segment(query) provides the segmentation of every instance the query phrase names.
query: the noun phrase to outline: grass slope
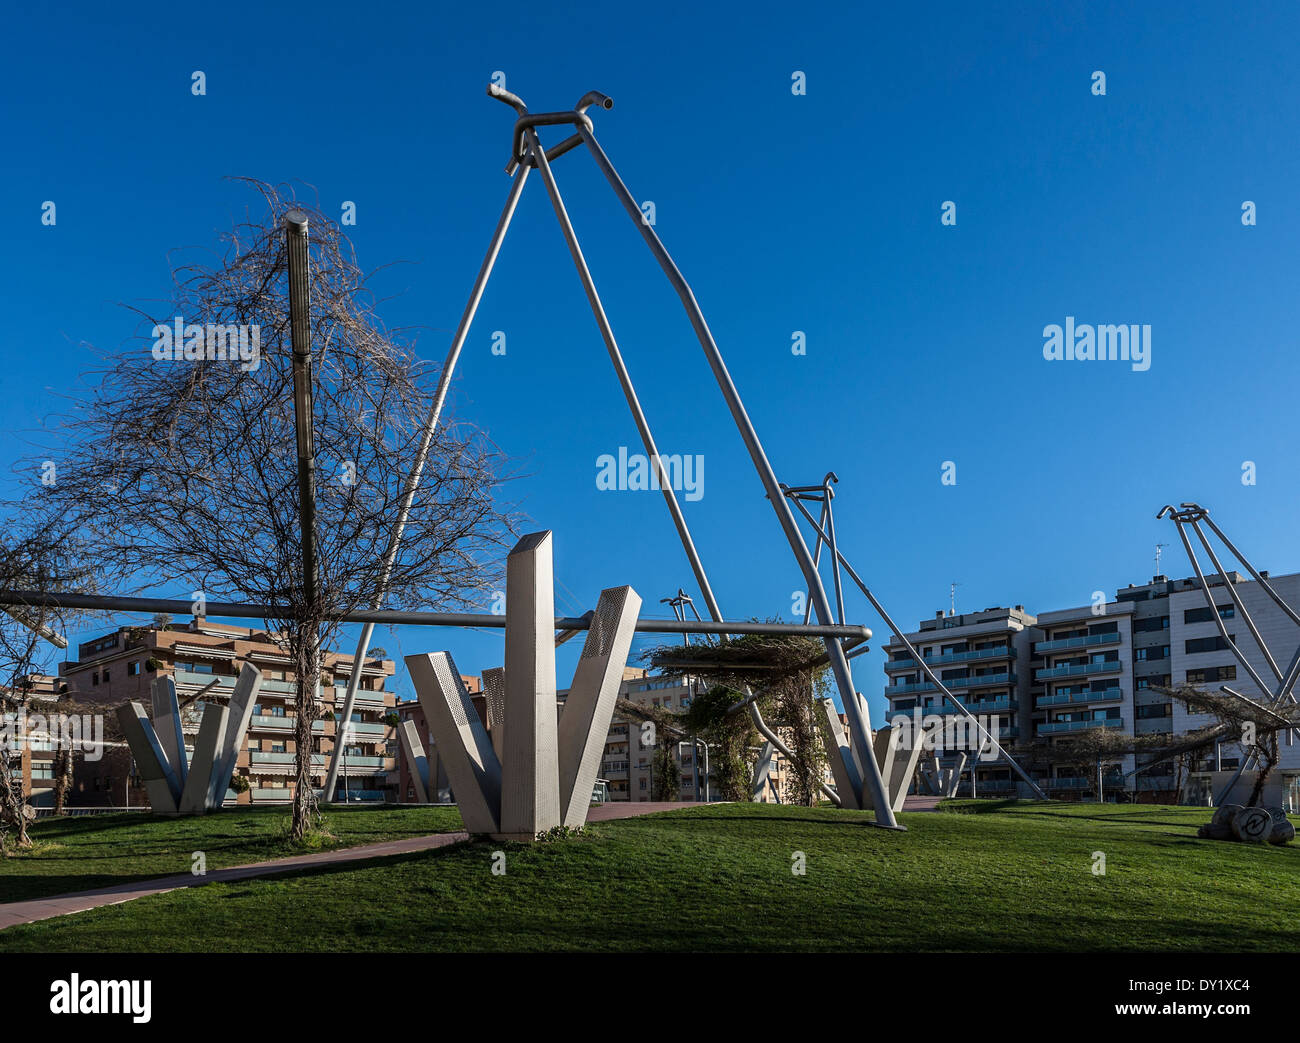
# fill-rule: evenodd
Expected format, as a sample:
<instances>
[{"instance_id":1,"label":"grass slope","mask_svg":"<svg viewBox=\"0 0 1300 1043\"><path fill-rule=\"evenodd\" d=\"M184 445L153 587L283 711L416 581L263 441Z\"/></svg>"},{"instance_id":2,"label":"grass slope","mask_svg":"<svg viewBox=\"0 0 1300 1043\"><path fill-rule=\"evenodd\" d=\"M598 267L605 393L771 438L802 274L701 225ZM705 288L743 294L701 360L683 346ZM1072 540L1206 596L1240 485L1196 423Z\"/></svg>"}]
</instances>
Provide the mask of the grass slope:
<instances>
[{"instance_id":1,"label":"grass slope","mask_svg":"<svg viewBox=\"0 0 1300 1043\"><path fill-rule=\"evenodd\" d=\"M478 842L460 847L264 880L212 885L0 932L0 949L16 951L193 951L680 950L972 950L976 951L1297 950L1300 930L1288 912L1300 898L1300 847L1268 848L1198 840L1194 828L1209 815L1204 809L1043 803L954 802L942 813L904 815L907 834L865 828L865 813L761 805L716 805L592 826L579 838L527 847ZM806 876L791 873L795 851L806 855ZM506 874L491 873L496 850L505 851ZM1106 875L1093 874L1095 851L1106 854Z\"/></svg>"},{"instance_id":2,"label":"grass slope","mask_svg":"<svg viewBox=\"0 0 1300 1043\"><path fill-rule=\"evenodd\" d=\"M285 839L291 815L287 806L232 809L200 817L166 819L131 813L38 820L30 831L36 848L0 860L0 902L12 902L104 887L118 882L191 872L193 853L203 851L209 870L289 856L307 850L326 850L462 829L456 808L435 807L417 808L338 806L327 808L323 816L334 839L314 843L308 848L291 844Z\"/></svg>"}]
</instances>

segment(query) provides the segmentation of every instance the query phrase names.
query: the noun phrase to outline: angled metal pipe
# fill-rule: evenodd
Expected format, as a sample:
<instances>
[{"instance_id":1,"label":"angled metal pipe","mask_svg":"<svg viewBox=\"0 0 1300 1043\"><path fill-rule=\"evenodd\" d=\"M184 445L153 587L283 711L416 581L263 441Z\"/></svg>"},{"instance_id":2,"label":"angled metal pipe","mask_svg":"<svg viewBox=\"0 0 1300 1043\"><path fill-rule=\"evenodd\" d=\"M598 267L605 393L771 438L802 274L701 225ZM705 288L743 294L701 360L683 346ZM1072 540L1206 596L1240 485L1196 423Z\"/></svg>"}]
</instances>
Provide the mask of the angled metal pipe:
<instances>
[{"instance_id":1,"label":"angled metal pipe","mask_svg":"<svg viewBox=\"0 0 1300 1043\"><path fill-rule=\"evenodd\" d=\"M590 130L581 124L577 131L679 297L716 380L809 589L808 593L820 622L829 623L833 617L826 592L774 472L690 286L653 229L645 220L637 203ZM826 646L844 707L849 717L850 730L864 760L864 783L876 812L876 825L899 830L880 772L872 754L870 716L858 699L849 664L837 641L829 640Z\"/></svg>"},{"instance_id":2,"label":"angled metal pipe","mask_svg":"<svg viewBox=\"0 0 1300 1043\"><path fill-rule=\"evenodd\" d=\"M1223 621L1217 611L1207 581L1191 543L1186 534L1183 521L1176 513L1172 515L1178 534L1198 579L1211 610L1211 616L1223 640L1262 693L1271 690L1231 638Z\"/></svg>"},{"instance_id":3,"label":"angled metal pipe","mask_svg":"<svg viewBox=\"0 0 1300 1043\"><path fill-rule=\"evenodd\" d=\"M1205 522L1220 539L1229 551L1244 566L1254 579L1275 603L1295 624L1300 625L1300 615L1280 596L1272 585L1235 546L1214 521L1204 508L1189 504L1185 506L1198 507ZM1173 510L1170 506L1164 510Z\"/></svg>"},{"instance_id":4,"label":"angled metal pipe","mask_svg":"<svg viewBox=\"0 0 1300 1043\"><path fill-rule=\"evenodd\" d=\"M1195 519L1191 519L1188 523L1199 538L1223 584L1226 591L1236 610L1241 616L1270 668L1279 682L1284 678L1282 672L1264 641L1247 607L1239 596L1211 544ZM1207 586L1202 589L1212 616L1218 616L1218 610L1212 593Z\"/></svg>"},{"instance_id":5,"label":"angled metal pipe","mask_svg":"<svg viewBox=\"0 0 1300 1043\"><path fill-rule=\"evenodd\" d=\"M398 515L390 535L371 607L377 610L382 603L417 489L428 457L457 363L519 201L530 169L524 166L515 177L444 361L411 472L407 476L399 506ZM353 660L353 668L346 691L341 720L350 722L361 677L363 661L373 635L374 623L367 622L363 628ZM322 793L324 801L332 800L339 774L344 745L336 742Z\"/></svg>"},{"instance_id":6,"label":"angled metal pipe","mask_svg":"<svg viewBox=\"0 0 1300 1043\"><path fill-rule=\"evenodd\" d=\"M722 614L674 491L664 472L651 431L569 217L546 155L534 130L530 126L523 131L529 150L528 161L536 165L545 185L568 248L636 426L645 452L653 464L660 488L708 611L714 620L721 620ZM798 760L764 720L756 704L751 701L749 705L751 719L760 733L793 761ZM823 790L838 803L838 796L823 784Z\"/></svg>"}]
</instances>

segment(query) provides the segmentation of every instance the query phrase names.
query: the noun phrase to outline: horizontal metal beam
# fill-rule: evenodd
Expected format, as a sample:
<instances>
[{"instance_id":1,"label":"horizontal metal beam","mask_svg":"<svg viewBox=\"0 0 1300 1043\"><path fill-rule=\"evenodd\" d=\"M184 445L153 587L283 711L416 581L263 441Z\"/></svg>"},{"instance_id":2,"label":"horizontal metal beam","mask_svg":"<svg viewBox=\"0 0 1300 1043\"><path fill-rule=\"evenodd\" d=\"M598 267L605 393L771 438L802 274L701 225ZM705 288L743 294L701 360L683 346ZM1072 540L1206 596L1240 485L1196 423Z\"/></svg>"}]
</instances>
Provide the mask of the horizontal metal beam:
<instances>
[{"instance_id":1,"label":"horizontal metal beam","mask_svg":"<svg viewBox=\"0 0 1300 1043\"><path fill-rule=\"evenodd\" d=\"M639 619L635 628L640 633L691 634L799 635L869 640L872 632L865 626L731 621L691 621ZM193 616L193 602L189 600L62 593L54 594L30 591L0 589L0 606L28 606L142 613L167 613L183 616ZM347 612L325 612L325 618L344 622L505 629L505 614L458 613L393 610L355 610ZM208 601L205 607L208 617L274 619L285 610L265 605ZM584 631L590 629L592 617L588 614L581 617L556 617L553 628L558 631Z\"/></svg>"}]
</instances>

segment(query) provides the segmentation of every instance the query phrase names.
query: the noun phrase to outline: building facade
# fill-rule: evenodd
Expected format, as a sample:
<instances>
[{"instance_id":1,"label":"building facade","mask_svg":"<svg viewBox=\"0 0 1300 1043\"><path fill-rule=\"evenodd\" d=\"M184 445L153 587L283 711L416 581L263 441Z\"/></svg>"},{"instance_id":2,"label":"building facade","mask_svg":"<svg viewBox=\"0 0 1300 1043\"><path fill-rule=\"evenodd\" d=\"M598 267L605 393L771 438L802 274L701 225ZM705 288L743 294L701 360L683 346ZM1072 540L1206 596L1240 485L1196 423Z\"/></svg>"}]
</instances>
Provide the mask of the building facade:
<instances>
[{"instance_id":1,"label":"building facade","mask_svg":"<svg viewBox=\"0 0 1300 1043\"><path fill-rule=\"evenodd\" d=\"M17 710L12 712L8 751L11 779L17 785L28 804L37 809L53 808L55 801L55 783L56 761L55 737L47 726L18 728ZM43 707L47 707L62 694L63 684L58 678L39 674L31 674L19 686L20 690L5 693L17 705L25 705L28 700L39 700Z\"/></svg>"},{"instance_id":2,"label":"building facade","mask_svg":"<svg viewBox=\"0 0 1300 1043\"><path fill-rule=\"evenodd\" d=\"M1180 734L1216 723L1209 714L1189 714L1185 706L1158 689L1193 683L1214 692L1225 683L1250 698L1267 702L1273 692L1261 693L1242 669L1215 622L1198 579L1155 576L1150 583L1124 587L1109 602L1098 598L1086 606L1027 615L1021 607L955 615L940 613L907 636L948 687L973 712L998 712L1001 743L1051 798L1066 799L1095 795L1099 773L1103 799L1204 803L1211 773L1236 769L1244 755L1241 745L1226 742L1179 774L1173 761L1133 752L1091 763L1071 751L1072 735L1102 727L1130 736ZM1225 584L1231 584L1284 668L1300 644L1300 632L1257 583L1233 572L1206 577L1218 616L1262 679L1274 678L1262 649L1240 622ZM917 673L901 641L887 644L886 685L890 719L904 712L943 713L936 689ZM979 761L972 776L976 795L1033 795L1004 762ZM1289 745L1282 739L1278 769L1283 791L1300 804L1300 743ZM1300 575L1267 577L1285 601L1300 605ZM940 762L951 766L957 753L941 749ZM970 779L959 792L971 793Z\"/></svg>"},{"instance_id":3,"label":"building facade","mask_svg":"<svg viewBox=\"0 0 1300 1043\"><path fill-rule=\"evenodd\" d=\"M129 699L151 706L151 682L160 675L175 678L187 742L196 737L206 693L229 697L242 666L249 662L261 671L264 679L235 772L249 783L246 792L227 791L227 803L248 804L281 803L292 800L296 757L296 682L292 660L270 633L249 628L220 624L199 616L187 623L122 627L79 646L77 659L60 665L60 677L70 697L82 702L104 704L108 713ZM321 696L325 712L312 726L312 768L315 785L322 785L335 744L342 736L346 742L335 799L370 802L398 799L395 715L396 697L385 685L396 669L393 660L365 661L351 721L344 726L339 717L353 665L351 656L327 650L322 657ZM136 776L128 749L115 745L97 762L78 758L69 805L135 807L148 803L146 792Z\"/></svg>"}]
</instances>

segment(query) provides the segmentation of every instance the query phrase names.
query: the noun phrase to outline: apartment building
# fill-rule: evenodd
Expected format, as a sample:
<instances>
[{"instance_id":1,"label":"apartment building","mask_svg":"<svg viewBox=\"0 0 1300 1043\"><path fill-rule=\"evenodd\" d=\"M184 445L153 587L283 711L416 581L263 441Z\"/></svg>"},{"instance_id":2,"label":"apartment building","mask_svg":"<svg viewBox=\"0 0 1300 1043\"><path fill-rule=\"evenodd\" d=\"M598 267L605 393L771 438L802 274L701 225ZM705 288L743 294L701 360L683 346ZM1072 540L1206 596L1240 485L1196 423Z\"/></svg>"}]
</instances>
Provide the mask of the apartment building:
<instances>
[{"instance_id":1,"label":"apartment building","mask_svg":"<svg viewBox=\"0 0 1300 1043\"><path fill-rule=\"evenodd\" d=\"M31 806L37 808L51 808L54 804L55 754L54 737L47 728L25 729L20 735L15 715L9 749L11 778L19 786L24 797ZM62 683L58 678L40 674L31 674L15 689L5 692L9 699L22 703L30 699L40 700L46 706L61 695Z\"/></svg>"},{"instance_id":2,"label":"apartment building","mask_svg":"<svg viewBox=\"0 0 1300 1043\"><path fill-rule=\"evenodd\" d=\"M205 695L229 696L242 665L252 662L264 679L235 772L249 779L247 792L227 791L227 801L242 804L282 803L292 800L296 757L295 674L292 661L269 632L196 618L186 623L122 627L78 646L78 659L60 665L60 679L77 700L106 704L106 712L131 699L151 706L150 685L156 676L175 678L187 740L197 735ZM392 660L371 660L363 664L354 710L345 728L339 717L353 666L353 656L324 652L320 693L327 710L312 726L312 765L315 784L321 785L337 740L347 741L335 799L381 801L398 799L394 694L385 687L396 668ZM138 806L148 801L127 749L111 747L97 763L78 759L69 803L73 805Z\"/></svg>"},{"instance_id":3,"label":"apartment building","mask_svg":"<svg viewBox=\"0 0 1300 1043\"><path fill-rule=\"evenodd\" d=\"M1035 617L1018 605L1011 608L992 608L957 615L937 612L933 618L922 622L916 632L906 635L927 665L968 711L996 724L999 743L1012 755L1032 731L1032 644L1038 632ZM885 696L891 701L886 720L905 715L959 717L958 711L924 674L903 643L894 639L884 646L887 654ZM1005 762L983 762L976 767L978 792L1004 792L1014 790L1013 775ZM941 763L956 759L959 751L941 750Z\"/></svg>"},{"instance_id":4,"label":"apartment building","mask_svg":"<svg viewBox=\"0 0 1300 1043\"><path fill-rule=\"evenodd\" d=\"M607 781L610 801L650 802L653 791L653 746L642 743L642 720L616 713L612 721L601 768L601 778ZM688 710L697 689L703 682L691 676L679 674L651 675L643 668L625 668L620 697L638 705L680 712ZM680 775L679 791L675 799L682 801L702 801L716 798L716 789L706 768L706 754L703 746L680 742L674 745L674 760Z\"/></svg>"},{"instance_id":5,"label":"apartment building","mask_svg":"<svg viewBox=\"0 0 1300 1043\"><path fill-rule=\"evenodd\" d=\"M1189 715L1185 707L1155 689L1191 682L1215 690L1226 682L1250 698L1269 698L1251 682L1220 633L1196 577L1173 580L1164 575L1117 591L1114 600L1029 616L1018 607L956 616L938 613L908 637L954 693L975 713L987 708L991 687L983 678L1008 665L1016 676L1009 686L1011 743L1003 743L1051 798L1068 799L1091 792L1098 769L1107 798L1163 802L1203 802L1214 773L1235 770L1244 754L1238 745L1226 743L1194 767L1192 779L1179 782L1172 762L1130 753L1086 766L1069 752L1072 735L1102 726L1126 735L1179 734L1214 723L1209 715ZM1299 631L1255 582L1231 572L1207 577L1217 613L1258 674L1271 683L1273 676L1262 651L1238 619L1225 585L1231 583L1285 668L1300 641ZM885 668L891 718L921 705L926 713L943 713L900 642L893 641ZM1005 765L980 763L974 781L977 795L1032 793ZM1283 743L1278 771L1285 792L1293 793L1300 807L1300 746ZM1269 578L1284 600L1300 605L1300 574ZM956 759L945 750L940 761ZM1030 666L1014 672L1016 661Z\"/></svg>"}]
</instances>

